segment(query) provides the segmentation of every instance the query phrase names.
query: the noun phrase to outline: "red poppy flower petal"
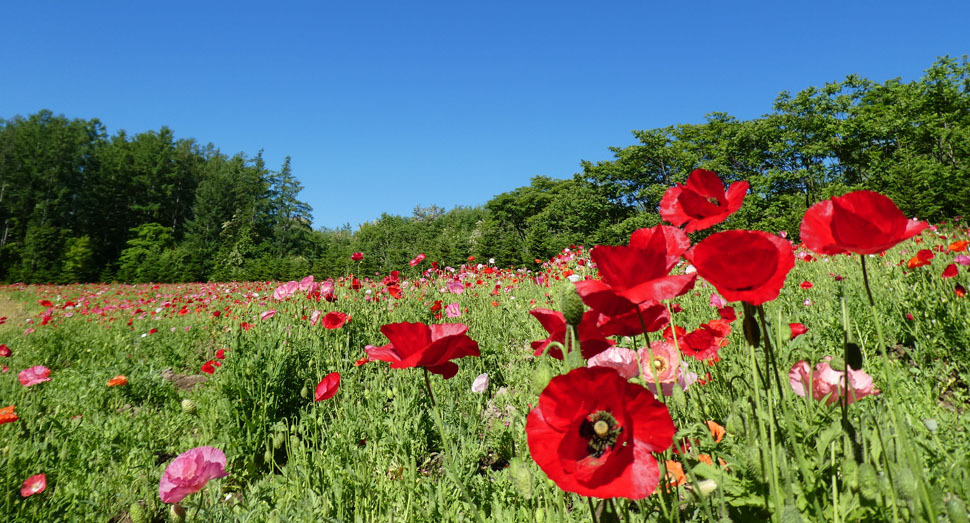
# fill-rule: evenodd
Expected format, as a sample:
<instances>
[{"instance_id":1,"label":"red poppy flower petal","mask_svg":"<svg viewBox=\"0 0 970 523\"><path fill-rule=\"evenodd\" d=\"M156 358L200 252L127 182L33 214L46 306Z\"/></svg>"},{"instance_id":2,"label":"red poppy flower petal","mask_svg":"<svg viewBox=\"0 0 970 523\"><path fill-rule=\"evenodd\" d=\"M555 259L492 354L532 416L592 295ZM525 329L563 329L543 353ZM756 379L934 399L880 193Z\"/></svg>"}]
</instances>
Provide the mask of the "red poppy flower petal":
<instances>
[{"instance_id":1,"label":"red poppy flower petal","mask_svg":"<svg viewBox=\"0 0 970 523\"><path fill-rule=\"evenodd\" d=\"M431 332L427 325L420 323L401 322L383 325L380 330L391 342L400 358L405 358L411 354L419 352L431 342Z\"/></svg>"},{"instance_id":2,"label":"red poppy flower petal","mask_svg":"<svg viewBox=\"0 0 970 523\"><path fill-rule=\"evenodd\" d=\"M805 247L819 254L833 255L847 252L842 247L838 246L832 235L831 226L831 221L833 209L831 200L825 200L810 207L803 217L800 228L800 237Z\"/></svg>"}]
</instances>

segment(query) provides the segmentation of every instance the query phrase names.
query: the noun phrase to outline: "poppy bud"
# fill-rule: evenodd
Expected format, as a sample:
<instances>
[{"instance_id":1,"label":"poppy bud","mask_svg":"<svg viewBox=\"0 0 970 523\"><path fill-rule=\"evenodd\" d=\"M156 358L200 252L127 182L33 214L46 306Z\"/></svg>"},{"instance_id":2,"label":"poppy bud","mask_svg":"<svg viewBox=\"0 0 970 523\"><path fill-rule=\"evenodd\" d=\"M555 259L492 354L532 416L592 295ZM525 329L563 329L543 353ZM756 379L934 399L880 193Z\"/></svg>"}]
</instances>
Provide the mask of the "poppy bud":
<instances>
[{"instance_id":1,"label":"poppy bud","mask_svg":"<svg viewBox=\"0 0 970 523\"><path fill-rule=\"evenodd\" d=\"M730 414L726 420L724 425L727 432L733 434L741 434L745 432L743 420L739 415L735 414Z\"/></svg>"},{"instance_id":2,"label":"poppy bud","mask_svg":"<svg viewBox=\"0 0 970 523\"><path fill-rule=\"evenodd\" d=\"M846 367L845 362L842 358L835 356L828 362L830 367L835 370L841 372L845 372Z\"/></svg>"},{"instance_id":3,"label":"poppy bud","mask_svg":"<svg viewBox=\"0 0 970 523\"><path fill-rule=\"evenodd\" d=\"M520 458L513 458L509 464L509 469L516 487L522 497L526 499L531 499L533 492L533 480L531 472L526 464Z\"/></svg>"},{"instance_id":4,"label":"poppy bud","mask_svg":"<svg viewBox=\"0 0 970 523\"><path fill-rule=\"evenodd\" d=\"M150 521L144 507L140 503L136 502L130 505L129 510L129 517L132 523L147 523Z\"/></svg>"},{"instance_id":5,"label":"poppy bud","mask_svg":"<svg viewBox=\"0 0 970 523\"><path fill-rule=\"evenodd\" d=\"M170 506L170 516L173 522L180 523L185 521L186 517L186 510L179 504L177 503Z\"/></svg>"},{"instance_id":6,"label":"poppy bud","mask_svg":"<svg viewBox=\"0 0 970 523\"><path fill-rule=\"evenodd\" d=\"M300 396L304 399L308 399L309 397L309 388L305 385L304 385L300 392Z\"/></svg>"},{"instance_id":7,"label":"poppy bud","mask_svg":"<svg viewBox=\"0 0 970 523\"><path fill-rule=\"evenodd\" d=\"M560 307L567 323L575 327L581 323L585 310L582 300L577 291L575 285L570 283L563 286L560 291Z\"/></svg>"},{"instance_id":8,"label":"poppy bud","mask_svg":"<svg viewBox=\"0 0 970 523\"><path fill-rule=\"evenodd\" d=\"M273 451L268 448L265 450L263 458L264 459L264 463L268 464L273 463L274 459L274 455Z\"/></svg>"},{"instance_id":9,"label":"poppy bud","mask_svg":"<svg viewBox=\"0 0 970 523\"><path fill-rule=\"evenodd\" d=\"M879 485L878 476L872 464L868 463L862 463L857 470L857 483L862 497L874 501L877 497L879 493Z\"/></svg>"},{"instance_id":10,"label":"poppy bud","mask_svg":"<svg viewBox=\"0 0 970 523\"><path fill-rule=\"evenodd\" d=\"M754 316L749 314L746 314L742 324L744 335L749 344L756 348L760 346L760 329Z\"/></svg>"},{"instance_id":11,"label":"poppy bud","mask_svg":"<svg viewBox=\"0 0 970 523\"><path fill-rule=\"evenodd\" d=\"M671 405L676 409L682 412L687 408L686 400L683 388L679 386L673 386L672 388Z\"/></svg>"},{"instance_id":12,"label":"poppy bud","mask_svg":"<svg viewBox=\"0 0 970 523\"><path fill-rule=\"evenodd\" d=\"M552 370L549 367L544 360L532 375L532 384L534 388L538 393L544 390L553 376Z\"/></svg>"},{"instance_id":13,"label":"poppy bud","mask_svg":"<svg viewBox=\"0 0 970 523\"><path fill-rule=\"evenodd\" d=\"M900 467L895 472L894 477L896 490L899 498L907 502L911 502L915 499L917 486L916 479L912 471L907 467Z\"/></svg>"},{"instance_id":14,"label":"poppy bud","mask_svg":"<svg viewBox=\"0 0 970 523\"><path fill-rule=\"evenodd\" d=\"M946 503L946 510L951 522L956 523L967 523L968 521L967 510L965 505L962 500L955 496L952 496Z\"/></svg>"},{"instance_id":15,"label":"poppy bud","mask_svg":"<svg viewBox=\"0 0 970 523\"><path fill-rule=\"evenodd\" d=\"M845 480L849 488L853 491L858 491L859 487L858 476L858 464L854 459L850 458L843 461L842 466L842 476Z\"/></svg>"},{"instance_id":16,"label":"poppy bud","mask_svg":"<svg viewBox=\"0 0 970 523\"><path fill-rule=\"evenodd\" d=\"M197 409L196 405L191 399L185 399L181 401L181 405L183 412L190 415L194 415L197 413Z\"/></svg>"}]
</instances>

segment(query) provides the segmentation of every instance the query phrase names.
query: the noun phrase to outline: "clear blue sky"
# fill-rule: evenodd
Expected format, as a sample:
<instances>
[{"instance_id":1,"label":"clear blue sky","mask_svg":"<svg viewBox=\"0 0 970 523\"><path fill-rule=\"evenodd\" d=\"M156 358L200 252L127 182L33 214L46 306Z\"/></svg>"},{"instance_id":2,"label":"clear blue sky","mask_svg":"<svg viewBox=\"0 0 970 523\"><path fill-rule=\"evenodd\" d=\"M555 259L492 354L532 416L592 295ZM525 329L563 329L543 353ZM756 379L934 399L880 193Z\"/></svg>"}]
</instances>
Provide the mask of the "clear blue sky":
<instances>
[{"instance_id":1,"label":"clear blue sky","mask_svg":"<svg viewBox=\"0 0 970 523\"><path fill-rule=\"evenodd\" d=\"M497 194L528 184L533 175L567 178L579 170L579 160L610 160L608 147L634 144L631 130L702 121L705 114L719 110L746 119L769 112L777 93L840 80L852 72L880 82L892 78L915 79L940 56L970 54L970 1L763 2L463 2L151 2L7 2L0 34L0 118L31 114L43 108L74 118L100 118L112 135L122 128L130 134L168 126L179 136L213 143L226 154L263 152L270 166L277 169L286 155L292 156L294 172L306 188L301 197L312 205L316 226L358 225L385 212L408 215L416 205L478 205Z\"/></svg>"}]
</instances>

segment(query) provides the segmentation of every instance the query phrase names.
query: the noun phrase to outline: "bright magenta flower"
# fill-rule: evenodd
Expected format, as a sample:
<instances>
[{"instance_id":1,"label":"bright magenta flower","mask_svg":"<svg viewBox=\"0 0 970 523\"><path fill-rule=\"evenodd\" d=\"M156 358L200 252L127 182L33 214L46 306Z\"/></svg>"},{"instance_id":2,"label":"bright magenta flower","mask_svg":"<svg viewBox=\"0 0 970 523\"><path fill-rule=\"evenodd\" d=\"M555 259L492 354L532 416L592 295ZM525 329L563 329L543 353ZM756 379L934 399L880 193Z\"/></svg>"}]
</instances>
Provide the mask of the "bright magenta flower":
<instances>
[{"instance_id":1,"label":"bright magenta flower","mask_svg":"<svg viewBox=\"0 0 970 523\"><path fill-rule=\"evenodd\" d=\"M211 480L227 476L225 455L220 449L206 446L191 449L181 454L172 461L165 470L161 478L159 486L159 494L163 503L177 503L187 496L200 490Z\"/></svg>"}]
</instances>

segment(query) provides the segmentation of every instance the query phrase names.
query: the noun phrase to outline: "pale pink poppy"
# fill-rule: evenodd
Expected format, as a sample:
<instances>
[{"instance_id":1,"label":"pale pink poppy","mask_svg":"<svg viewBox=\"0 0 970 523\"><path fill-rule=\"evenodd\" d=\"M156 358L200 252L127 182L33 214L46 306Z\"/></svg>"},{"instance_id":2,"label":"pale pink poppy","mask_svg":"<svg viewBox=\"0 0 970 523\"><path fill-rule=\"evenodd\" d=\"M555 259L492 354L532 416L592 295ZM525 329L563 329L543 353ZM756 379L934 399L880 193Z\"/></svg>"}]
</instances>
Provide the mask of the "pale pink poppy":
<instances>
[{"instance_id":1,"label":"pale pink poppy","mask_svg":"<svg viewBox=\"0 0 970 523\"><path fill-rule=\"evenodd\" d=\"M449 291L454 294L462 294L465 290L464 284L459 281L450 281L447 287Z\"/></svg>"},{"instance_id":2,"label":"pale pink poppy","mask_svg":"<svg viewBox=\"0 0 970 523\"><path fill-rule=\"evenodd\" d=\"M322 312L318 310L314 310L311 314L310 319L311 326L315 326L320 320L322 315Z\"/></svg>"},{"instance_id":3,"label":"pale pink poppy","mask_svg":"<svg viewBox=\"0 0 970 523\"><path fill-rule=\"evenodd\" d=\"M970 266L970 256L964 255L961 254L954 257L953 261L961 265L966 266Z\"/></svg>"},{"instance_id":4,"label":"pale pink poppy","mask_svg":"<svg viewBox=\"0 0 970 523\"><path fill-rule=\"evenodd\" d=\"M814 399L820 401L824 399L827 405L831 405L840 401L840 397L845 397L845 402L849 404L866 396L879 394L880 390L874 388L873 378L863 371L848 368L848 392L844 393L845 372L834 369L830 366L831 356L826 356L825 360L815 365L814 371L805 360L796 363L789 372L789 383L796 395L804 397L810 387Z\"/></svg>"},{"instance_id":5,"label":"pale pink poppy","mask_svg":"<svg viewBox=\"0 0 970 523\"><path fill-rule=\"evenodd\" d=\"M722 297L715 293L711 293L710 300L709 302L711 307L720 308L724 307L727 303Z\"/></svg>"},{"instance_id":6,"label":"pale pink poppy","mask_svg":"<svg viewBox=\"0 0 970 523\"><path fill-rule=\"evenodd\" d=\"M42 365L38 365L33 367L23 370L18 373L18 379L22 385L29 387L43 382L50 381L50 370L46 367Z\"/></svg>"},{"instance_id":7,"label":"pale pink poppy","mask_svg":"<svg viewBox=\"0 0 970 523\"><path fill-rule=\"evenodd\" d=\"M668 396L672 395L675 385L686 391L697 379L697 375L687 371L685 363L681 361L679 352L673 343L661 340L652 342L649 351L645 347L638 350L642 368L642 377L648 388L657 395L657 382L659 382L663 395ZM656 378L653 376L656 371Z\"/></svg>"},{"instance_id":8,"label":"pale pink poppy","mask_svg":"<svg viewBox=\"0 0 970 523\"><path fill-rule=\"evenodd\" d=\"M617 371L622 378L627 379L632 378L640 374L637 358L637 353L633 350L621 347L611 347L597 354L590 358L587 363L587 367L607 367L612 368Z\"/></svg>"},{"instance_id":9,"label":"pale pink poppy","mask_svg":"<svg viewBox=\"0 0 970 523\"><path fill-rule=\"evenodd\" d=\"M309 275L300 280L298 289L303 292L309 291L314 285L314 275Z\"/></svg>"},{"instance_id":10,"label":"pale pink poppy","mask_svg":"<svg viewBox=\"0 0 970 523\"><path fill-rule=\"evenodd\" d=\"M271 318L276 314L276 310L267 310L260 314L260 319L262 320L266 320Z\"/></svg>"},{"instance_id":11,"label":"pale pink poppy","mask_svg":"<svg viewBox=\"0 0 970 523\"><path fill-rule=\"evenodd\" d=\"M225 477L226 457L222 451L214 447L204 446L191 449L181 454L172 461L165 470L161 478L159 486L159 494L163 503L177 503L189 495L202 489L209 480Z\"/></svg>"}]
</instances>

